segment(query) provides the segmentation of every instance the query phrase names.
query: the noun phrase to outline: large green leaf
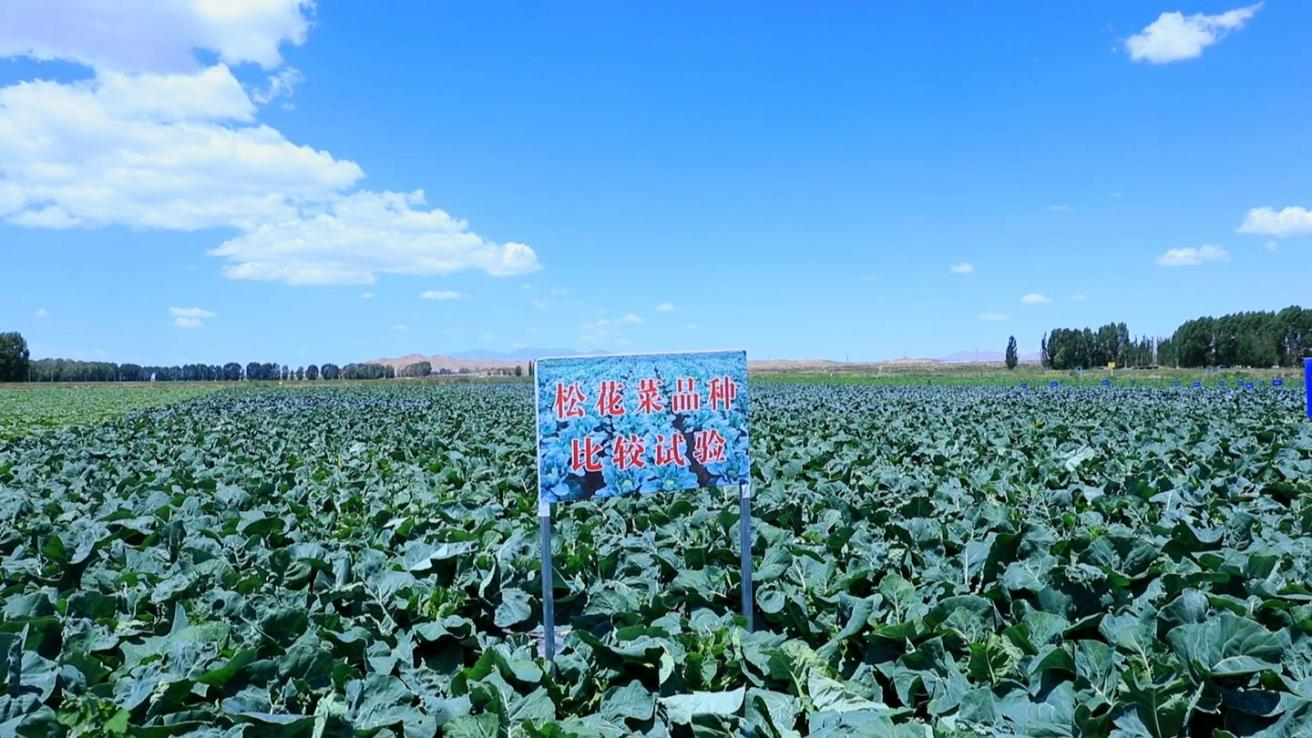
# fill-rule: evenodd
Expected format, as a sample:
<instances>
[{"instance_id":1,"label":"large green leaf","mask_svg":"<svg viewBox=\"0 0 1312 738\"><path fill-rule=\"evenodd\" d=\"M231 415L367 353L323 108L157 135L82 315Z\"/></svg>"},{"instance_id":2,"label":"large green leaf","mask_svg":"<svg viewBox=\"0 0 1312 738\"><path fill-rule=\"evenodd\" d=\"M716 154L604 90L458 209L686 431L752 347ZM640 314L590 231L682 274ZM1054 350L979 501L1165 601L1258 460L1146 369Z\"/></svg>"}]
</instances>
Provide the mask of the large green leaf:
<instances>
[{"instance_id":1,"label":"large green leaf","mask_svg":"<svg viewBox=\"0 0 1312 738\"><path fill-rule=\"evenodd\" d=\"M739 688L734 690L719 692L699 692L661 697L660 701L672 723L679 724L689 724L694 717L707 715L724 716L736 714L742 707L744 699L744 690Z\"/></svg>"},{"instance_id":2,"label":"large green leaf","mask_svg":"<svg viewBox=\"0 0 1312 738\"><path fill-rule=\"evenodd\" d=\"M1172 649L1187 665L1192 672L1208 677L1233 677L1278 668L1283 652L1283 646L1279 638L1261 625L1249 619L1222 612L1216 617L1201 623L1190 623L1178 626L1166 635Z\"/></svg>"}]
</instances>

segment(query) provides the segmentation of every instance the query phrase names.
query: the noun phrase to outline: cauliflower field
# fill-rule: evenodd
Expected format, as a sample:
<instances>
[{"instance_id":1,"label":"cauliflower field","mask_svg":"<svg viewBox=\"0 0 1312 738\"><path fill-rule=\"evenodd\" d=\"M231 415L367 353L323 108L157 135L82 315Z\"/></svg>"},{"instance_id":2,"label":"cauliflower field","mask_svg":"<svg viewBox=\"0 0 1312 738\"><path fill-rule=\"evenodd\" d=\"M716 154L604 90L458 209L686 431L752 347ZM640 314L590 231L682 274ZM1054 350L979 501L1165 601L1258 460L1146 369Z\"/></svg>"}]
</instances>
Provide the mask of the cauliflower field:
<instances>
[{"instance_id":1,"label":"cauliflower field","mask_svg":"<svg viewBox=\"0 0 1312 738\"><path fill-rule=\"evenodd\" d=\"M532 390L528 386L413 383L221 390L88 427L39 429L0 442L0 656L0 736L542 736L1271 736L1312 733L1312 434L1301 389L927 388L756 382L751 388L757 630L746 632L738 615L736 490L640 495L557 505L554 537L556 616L569 630L553 670L538 658L534 629L540 627Z\"/></svg>"}]
</instances>

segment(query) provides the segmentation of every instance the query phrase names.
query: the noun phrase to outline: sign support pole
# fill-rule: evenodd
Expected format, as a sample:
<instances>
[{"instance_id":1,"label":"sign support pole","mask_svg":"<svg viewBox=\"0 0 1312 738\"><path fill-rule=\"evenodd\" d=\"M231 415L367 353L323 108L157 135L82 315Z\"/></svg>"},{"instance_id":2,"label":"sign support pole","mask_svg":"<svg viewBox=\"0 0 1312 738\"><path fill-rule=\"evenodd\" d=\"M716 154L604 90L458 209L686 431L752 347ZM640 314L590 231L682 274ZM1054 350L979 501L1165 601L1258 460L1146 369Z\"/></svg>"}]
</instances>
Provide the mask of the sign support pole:
<instances>
[{"instance_id":1,"label":"sign support pole","mask_svg":"<svg viewBox=\"0 0 1312 738\"><path fill-rule=\"evenodd\" d=\"M753 597L751 531L751 485L749 481L739 484L740 496L740 524L742 612L746 621L748 633L753 631Z\"/></svg>"},{"instance_id":2,"label":"sign support pole","mask_svg":"<svg viewBox=\"0 0 1312 738\"><path fill-rule=\"evenodd\" d=\"M552 559L552 531L551 502L539 500L540 545L542 585L543 653L547 662L554 662L555 649L554 578Z\"/></svg>"}]
</instances>

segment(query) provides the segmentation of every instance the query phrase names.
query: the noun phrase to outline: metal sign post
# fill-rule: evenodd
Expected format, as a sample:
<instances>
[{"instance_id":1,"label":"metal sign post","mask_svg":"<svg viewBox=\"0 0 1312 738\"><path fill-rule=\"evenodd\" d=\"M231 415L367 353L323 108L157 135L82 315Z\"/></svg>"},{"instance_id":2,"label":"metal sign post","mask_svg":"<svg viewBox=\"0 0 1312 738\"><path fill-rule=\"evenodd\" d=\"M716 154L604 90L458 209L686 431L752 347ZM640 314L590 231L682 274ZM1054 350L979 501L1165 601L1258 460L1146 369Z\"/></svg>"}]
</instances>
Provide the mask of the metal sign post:
<instances>
[{"instance_id":1,"label":"metal sign post","mask_svg":"<svg viewBox=\"0 0 1312 738\"><path fill-rule=\"evenodd\" d=\"M752 538L751 525L751 482L740 483L740 536L741 558L741 586L742 614L746 621L746 627L749 633L754 630L753 613L752 549L751 542Z\"/></svg>"},{"instance_id":2,"label":"metal sign post","mask_svg":"<svg viewBox=\"0 0 1312 738\"><path fill-rule=\"evenodd\" d=\"M538 511L540 534L540 550L542 583L543 635L543 655L548 662L554 661L555 650L554 593L554 572L552 560L552 528L551 505L548 501L541 500Z\"/></svg>"}]
</instances>

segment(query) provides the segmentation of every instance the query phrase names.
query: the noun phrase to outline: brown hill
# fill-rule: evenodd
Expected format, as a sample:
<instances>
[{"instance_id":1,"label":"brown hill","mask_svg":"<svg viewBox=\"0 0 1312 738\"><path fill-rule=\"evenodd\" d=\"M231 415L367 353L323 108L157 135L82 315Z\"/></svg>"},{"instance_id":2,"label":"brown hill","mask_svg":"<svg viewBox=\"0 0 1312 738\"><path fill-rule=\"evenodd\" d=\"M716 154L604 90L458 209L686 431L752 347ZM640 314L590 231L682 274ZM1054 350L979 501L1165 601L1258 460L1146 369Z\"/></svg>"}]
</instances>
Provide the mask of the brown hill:
<instances>
[{"instance_id":1,"label":"brown hill","mask_svg":"<svg viewBox=\"0 0 1312 738\"><path fill-rule=\"evenodd\" d=\"M391 366L399 373L404 366L426 360L431 364L433 373L437 373L444 369L454 372L459 372L463 369L470 373L483 373L505 369L513 370L516 365L521 366L527 372L527 361L520 361L485 359L457 359L440 354L426 355L414 353L397 357L373 359L365 363L383 364Z\"/></svg>"}]
</instances>

